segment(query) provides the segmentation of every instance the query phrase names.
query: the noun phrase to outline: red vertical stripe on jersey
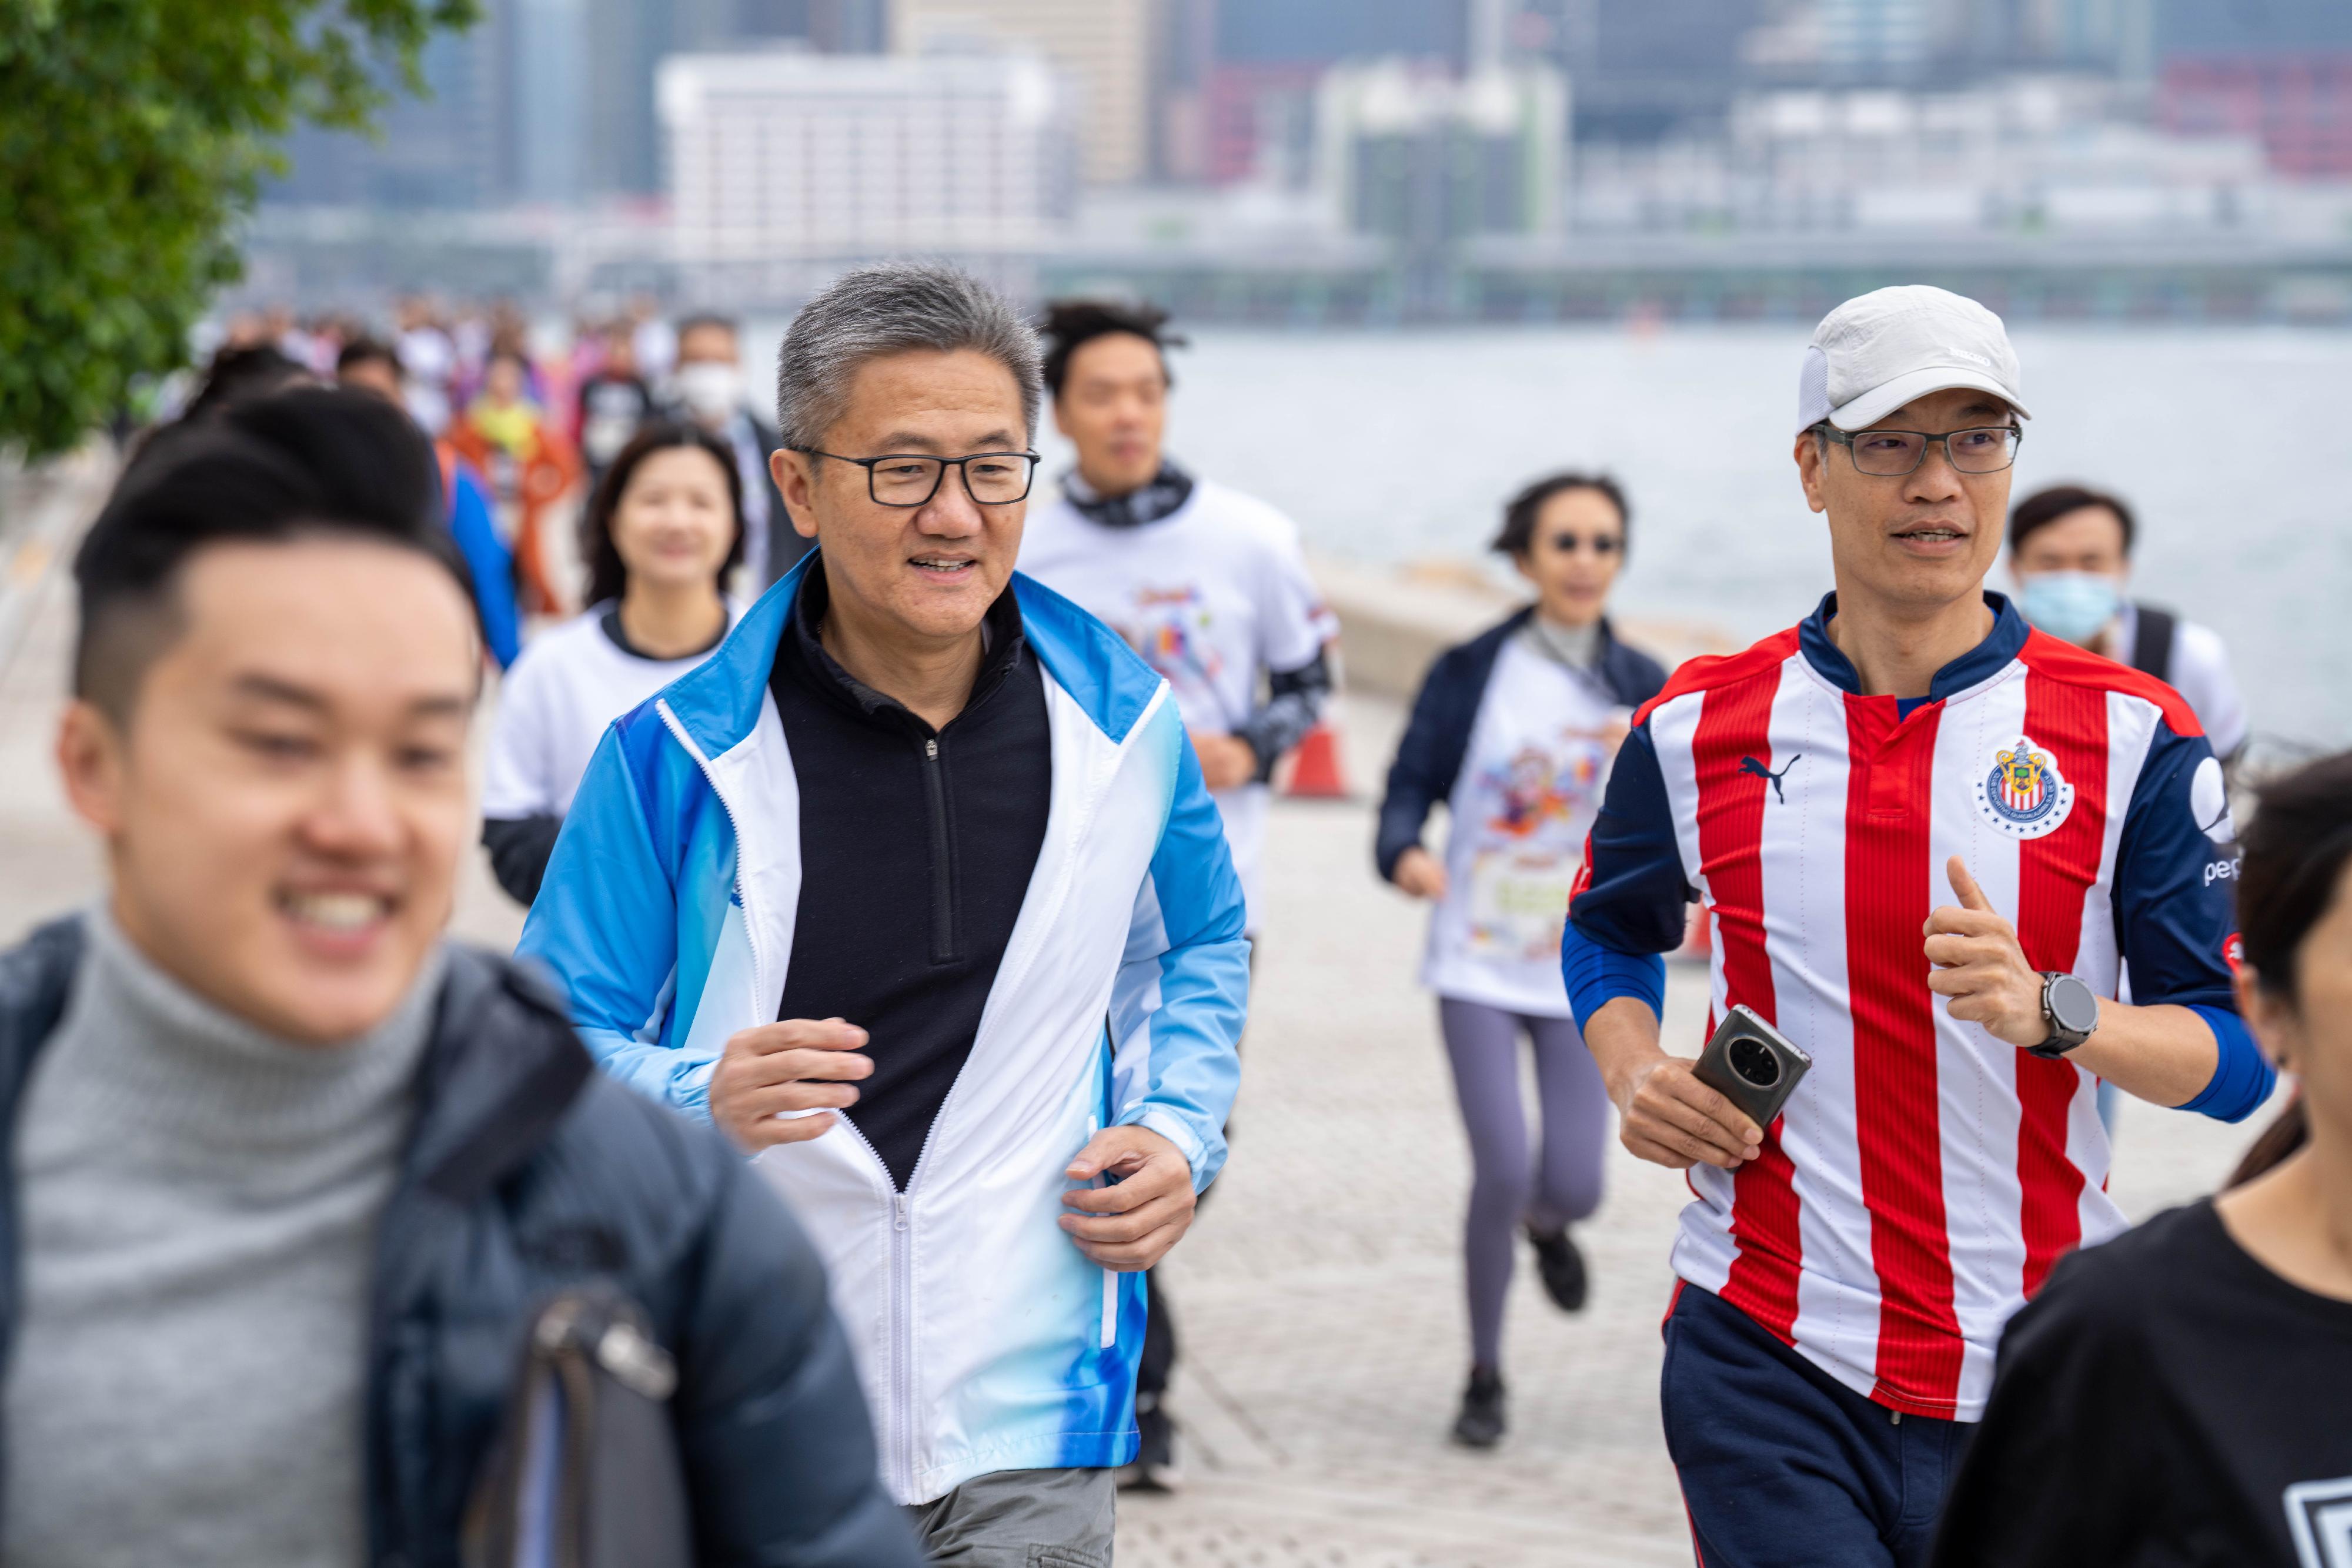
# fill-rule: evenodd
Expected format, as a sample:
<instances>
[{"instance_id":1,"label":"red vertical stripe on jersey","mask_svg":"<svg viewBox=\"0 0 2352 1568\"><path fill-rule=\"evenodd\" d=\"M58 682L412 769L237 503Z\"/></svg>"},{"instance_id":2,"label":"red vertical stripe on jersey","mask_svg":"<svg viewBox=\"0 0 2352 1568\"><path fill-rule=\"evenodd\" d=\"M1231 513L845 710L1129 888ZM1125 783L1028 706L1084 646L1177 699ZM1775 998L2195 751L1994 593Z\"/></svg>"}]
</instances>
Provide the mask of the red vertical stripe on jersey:
<instances>
[{"instance_id":1,"label":"red vertical stripe on jersey","mask_svg":"<svg viewBox=\"0 0 2352 1568\"><path fill-rule=\"evenodd\" d=\"M1760 852L1770 781L1742 760L1772 768L1769 722L1780 673L1776 666L1767 674L1706 691L1693 738L1699 853L1714 911L1728 1005L1745 1005L1770 1022L1776 1019L1775 988L1766 945ZM1778 1122L1766 1134L1761 1155L1735 1172L1732 1236L1738 1249L1722 1297L1783 1341L1792 1342L1802 1252L1792 1165L1780 1146Z\"/></svg>"},{"instance_id":2,"label":"red vertical stripe on jersey","mask_svg":"<svg viewBox=\"0 0 2352 1568\"><path fill-rule=\"evenodd\" d=\"M1929 902L1934 754L1941 705L1926 705L1899 724L1895 698L1848 696L1845 703L1851 756L1845 877L1847 964L1852 1008L1855 1111L1860 1173L1882 1299L1876 1366L1880 1398L1925 1412L1948 1414L1957 1396L1964 1344L1956 1315L1941 1167L1936 1014L1921 944Z\"/></svg>"},{"instance_id":3,"label":"red vertical stripe on jersey","mask_svg":"<svg viewBox=\"0 0 2352 1568\"><path fill-rule=\"evenodd\" d=\"M2054 760L2060 776L2074 790L2069 814L2055 830L2020 844L2019 905L2013 920L2028 963L2038 970L2071 970L2077 957L2086 895L2097 878L2103 851L2108 760L2107 695L2100 689L2057 681L2028 668L2024 737ZM2055 1260L2080 1241L2080 1197L2084 1177L2067 1152L2069 1109L2083 1082L2075 1066L2019 1051L2016 1060L2017 1090L2021 1107L2017 1153L2024 1256L2021 1291L2029 1298L2035 1294Z\"/></svg>"}]
</instances>

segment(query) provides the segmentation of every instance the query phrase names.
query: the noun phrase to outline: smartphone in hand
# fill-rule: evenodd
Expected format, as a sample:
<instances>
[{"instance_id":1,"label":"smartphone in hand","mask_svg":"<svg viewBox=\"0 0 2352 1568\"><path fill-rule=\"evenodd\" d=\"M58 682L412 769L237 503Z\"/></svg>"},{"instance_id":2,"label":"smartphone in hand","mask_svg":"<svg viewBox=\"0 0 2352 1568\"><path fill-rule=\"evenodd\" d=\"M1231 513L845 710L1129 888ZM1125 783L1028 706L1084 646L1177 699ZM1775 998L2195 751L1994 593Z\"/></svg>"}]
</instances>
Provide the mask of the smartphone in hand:
<instances>
[{"instance_id":1,"label":"smartphone in hand","mask_svg":"<svg viewBox=\"0 0 2352 1568\"><path fill-rule=\"evenodd\" d=\"M1692 1072L1695 1077L1732 1102L1762 1129L1769 1129L1812 1063L1810 1057L1748 1007L1734 1006L1713 1034Z\"/></svg>"}]
</instances>

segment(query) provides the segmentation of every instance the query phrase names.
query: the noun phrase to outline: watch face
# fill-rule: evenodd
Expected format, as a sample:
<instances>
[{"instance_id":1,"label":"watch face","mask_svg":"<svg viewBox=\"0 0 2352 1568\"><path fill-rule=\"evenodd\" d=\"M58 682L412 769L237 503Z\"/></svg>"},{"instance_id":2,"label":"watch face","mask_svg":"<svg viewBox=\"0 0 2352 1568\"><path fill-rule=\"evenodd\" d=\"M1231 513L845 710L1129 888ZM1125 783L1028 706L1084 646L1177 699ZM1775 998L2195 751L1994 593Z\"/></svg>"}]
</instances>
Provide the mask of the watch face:
<instances>
[{"instance_id":1,"label":"watch face","mask_svg":"<svg viewBox=\"0 0 2352 1568\"><path fill-rule=\"evenodd\" d=\"M2095 1029L2098 1019L2097 998L2088 986L2077 977L2062 975L2053 979L2047 989L2046 1000L2053 1020L2060 1030L2076 1036L2086 1035Z\"/></svg>"}]
</instances>

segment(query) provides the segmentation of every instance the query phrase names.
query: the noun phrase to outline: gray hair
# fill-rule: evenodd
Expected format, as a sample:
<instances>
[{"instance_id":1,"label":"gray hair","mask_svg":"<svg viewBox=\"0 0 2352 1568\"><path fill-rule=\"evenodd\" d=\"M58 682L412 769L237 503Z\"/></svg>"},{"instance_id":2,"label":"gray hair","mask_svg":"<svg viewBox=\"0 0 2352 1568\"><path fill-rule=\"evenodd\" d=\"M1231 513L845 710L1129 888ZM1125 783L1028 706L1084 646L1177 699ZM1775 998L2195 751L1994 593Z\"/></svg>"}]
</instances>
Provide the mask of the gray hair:
<instances>
[{"instance_id":1,"label":"gray hair","mask_svg":"<svg viewBox=\"0 0 2352 1568\"><path fill-rule=\"evenodd\" d=\"M792 322L778 353L777 412L780 439L786 447L805 450L822 445L824 433L845 413L851 381L860 367L877 358L907 351L978 351L1004 365L1021 390L1025 437L1034 437L1041 403L1042 346L1033 326L998 293L960 268L941 264L893 261L862 266L843 275L808 302Z\"/></svg>"}]
</instances>

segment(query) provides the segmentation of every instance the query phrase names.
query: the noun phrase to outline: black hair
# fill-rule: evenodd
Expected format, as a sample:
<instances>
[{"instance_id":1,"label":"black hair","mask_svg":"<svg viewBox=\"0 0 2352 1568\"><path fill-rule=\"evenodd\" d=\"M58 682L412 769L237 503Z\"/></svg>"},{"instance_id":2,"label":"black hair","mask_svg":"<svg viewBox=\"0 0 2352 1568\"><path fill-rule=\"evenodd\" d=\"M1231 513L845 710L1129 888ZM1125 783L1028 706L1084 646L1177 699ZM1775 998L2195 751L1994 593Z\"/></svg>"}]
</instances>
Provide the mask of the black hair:
<instances>
[{"instance_id":1,"label":"black hair","mask_svg":"<svg viewBox=\"0 0 2352 1568\"><path fill-rule=\"evenodd\" d=\"M226 346L216 351L207 365L202 383L183 410L180 419L185 423L198 423L216 416L224 411L278 392L310 377L310 371L271 344L258 344L240 347Z\"/></svg>"},{"instance_id":2,"label":"black hair","mask_svg":"<svg viewBox=\"0 0 2352 1568\"><path fill-rule=\"evenodd\" d=\"M1042 375L1050 394L1057 399L1062 393L1072 354L1087 341L1114 333L1141 337L1159 351L1166 384L1173 386L1172 373L1167 369L1166 350L1188 345L1186 337L1166 331L1169 312L1146 302L1130 303L1082 298L1050 302L1036 325L1048 340Z\"/></svg>"},{"instance_id":3,"label":"black hair","mask_svg":"<svg viewBox=\"0 0 2352 1568\"><path fill-rule=\"evenodd\" d=\"M580 549L590 572L585 602L592 605L619 600L626 588L627 572L613 538L613 525L627 486L643 462L656 452L680 447L698 448L713 457L725 476L734 537L718 575L722 592L726 575L742 561L745 548L741 478L731 447L696 423L660 419L645 424L614 458L580 517Z\"/></svg>"},{"instance_id":4,"label":"black hair","mask_svg":"<svg viewBox=\"0 0 2352 1568\"><path fill-rule=\"evenodd\" d=\"M2311 762L2260 789L2256 811L2241 838L2242 863L2235 882L2241 958L2252 971L2258 989L2293 1007L2298 1004L2301 948L2332 906L2347 863L2352 863L2352 753L2341 753ZM2284 1161L2307 1141L2309 1124L2298 1096L2250 1149L2228 1185L2236 1186Z\"/></svg>"},{"instance_id":5,"label":"black hair","mask_svg":"<svg viewBox=\"0 0 2352 1568\"><path fill-rule=\"evenodd\" d=\"M677 324L674 336L681 341L688 333L699 329L722 329L740 339L740 327L735 319L721 313L708 311L702 311L685 316Z\"/></svg>"},{"instance_id":6,"label":"black hair","mask_svg":"<svg viewBox=\"0 0 2352 1568\"><path fill-rule=\"evenodd\" d=\"M2074 484L2043 488L2016 505L2011 513L2008 533L2008 545L2013 555L2032 534L2068 514L2089 507L2108 509L2121 523L2123 554L2129 558L2136 539L2136 517L2126 503L2112 495Z\"/></svg>"},{"instance_id":7,"label":"black hair","mask_svg":"<svg viewBox=\"0 0 2352 1568\"><path fill-rule=\"evenodd\" d=\"M1588 489L1599 493L1610 501L1619 516L1625 545L1630 545L1630 506L1621 486L1610 475L1562 470L1528 484L1506 504L1501 527L1490 543L1491 550L1518 559L1531 553L1537 519L1544 507L1553 497L1574 489Z\"/></svg>"},{"instance_id":8,"label":"black hair","mask_svg":"<svg viewBox=\"0 0 2352 1568\"><path fill-rule=\"evenodd\" d=\"M2272 780L2258 791L2256 810L2241 837L2242 864L2235 881L2242 960L2255 972L2261 989L2289 1001L2297 995L2299 948L2330 907L2345 865L2352 860L2352 751L2317 759Z\"/></svg>"},{"instance_id":9,"label":"black hair","mask_svg":"<svg viewBox=\"0 0 2352 1568\"><path fill-rule=\"evenodd\" d=\"M79 611L72 691L120 721L128 718L141 677L182 631L176 588L190 560L208 546L230 543L282 543L321 535L359 538L413 550L444 567L473 603L472 579L446 524L438 460L427 440L404 413L374 394L352 389L306 387L224 408L215 418L160 432L127 469L79 549L74 564Z\"/></svg>"},{"instance_id":10,"label":"black hair","mask_svg":"<svg viewBox=\"0 0 2352 1568\"><path fill-rule=\"evenodd\" d=\"M342 374L362 364L375 363L389 364L397 374L402 368L397 353L388 343L370 336L361 335L347 341L339 351L335 364L338 374Z\"/></svg>"}]
</instances>

